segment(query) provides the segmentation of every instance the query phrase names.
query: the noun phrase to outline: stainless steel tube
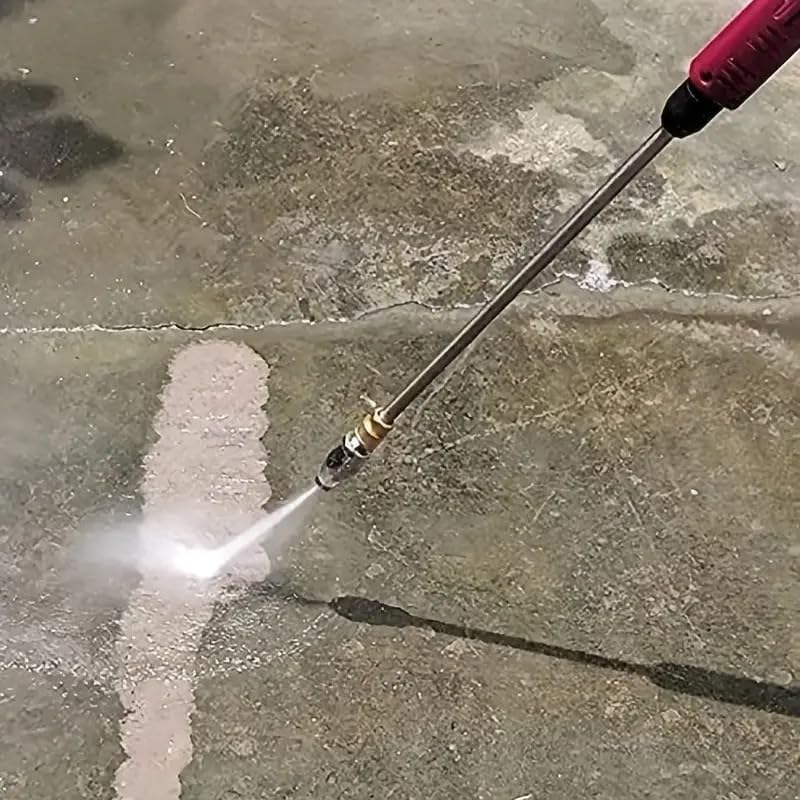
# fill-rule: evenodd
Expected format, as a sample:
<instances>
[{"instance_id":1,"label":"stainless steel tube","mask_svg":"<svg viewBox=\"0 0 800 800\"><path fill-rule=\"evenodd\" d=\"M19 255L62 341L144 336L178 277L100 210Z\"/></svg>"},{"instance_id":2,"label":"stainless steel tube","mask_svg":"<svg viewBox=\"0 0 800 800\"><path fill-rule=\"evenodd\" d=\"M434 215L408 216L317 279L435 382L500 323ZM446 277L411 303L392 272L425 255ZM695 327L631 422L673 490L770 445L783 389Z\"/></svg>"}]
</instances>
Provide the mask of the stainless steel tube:
<instances>
[{"instance_id":1,"label":"stainless steel tube","mask_svg":"<svg viewBox=\"0 0 800 800\"><path fill-rule=\"evenodd\" d=\"M398 417L469 346L531 282L542 271L587 227L590 223L666 146L673 138L662 127L655 131L557 231L544 247L519 270L481 309L450 342L390 403L381 409L381 417L390 426Z\"/></svg>"}]
</instances>

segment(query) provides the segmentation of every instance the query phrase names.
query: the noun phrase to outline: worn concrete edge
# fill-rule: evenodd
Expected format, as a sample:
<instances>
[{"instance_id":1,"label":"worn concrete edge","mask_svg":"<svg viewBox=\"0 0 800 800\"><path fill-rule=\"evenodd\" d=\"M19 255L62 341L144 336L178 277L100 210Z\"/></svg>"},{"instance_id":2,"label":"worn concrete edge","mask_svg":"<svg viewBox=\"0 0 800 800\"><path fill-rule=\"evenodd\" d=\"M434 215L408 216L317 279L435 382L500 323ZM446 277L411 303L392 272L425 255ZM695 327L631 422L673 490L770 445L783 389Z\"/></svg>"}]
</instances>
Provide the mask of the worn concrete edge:
<instances>
[{"instance_id":1,"label":"worn concrete edge","mask_svg":"<svg viewBox=\"0 0 800 800\"><path fill-rule=\"evenodd\" d=\"M729 325L739 325L775 333L791 338L800 338L800 297L739 298L726 295L685 293L670 290L656 284L619 287L607 292L587 291L569 280L520 296L506 312L521 315L599 319L633 315L691 320L697 318ZM200 325L179 321L148 324L114 324L88 323L74 326L0 327L0 336L20 337L98 334L165 333L268 332L274 330L283 333L292 328L296 334L313 333L328 335L369 329L376 323L409 320L447 329L466 321L483 305L443 306L409 300L370 310L349 318L269 320L256 324L233 321L221 321Z\"/></svg>"}]
</instances>

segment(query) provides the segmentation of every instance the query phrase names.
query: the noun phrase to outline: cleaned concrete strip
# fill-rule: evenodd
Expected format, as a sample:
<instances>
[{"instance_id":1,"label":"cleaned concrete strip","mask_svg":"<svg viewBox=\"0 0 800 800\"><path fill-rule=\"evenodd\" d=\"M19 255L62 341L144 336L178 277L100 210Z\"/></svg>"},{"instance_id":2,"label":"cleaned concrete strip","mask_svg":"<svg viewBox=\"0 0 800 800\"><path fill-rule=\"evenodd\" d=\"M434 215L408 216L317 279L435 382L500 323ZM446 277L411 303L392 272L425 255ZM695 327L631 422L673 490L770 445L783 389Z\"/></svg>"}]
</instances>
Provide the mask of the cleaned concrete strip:
<instances>
[{"instance_id":1,"label":"cleaned concrete strip","mask_svg":"<svg viewBox=\"0 0 800 800\"><path fill-rule=\"evenodd\" d=\"M234 574L211 584L199 584L170 572L159 558L171 541L219 545L259 511L271 491L264 476L265 454L259 440L268 424L261 407L267 396L268 366L245 345L220 341L193 345L179 352L172 362L155 428L159 437L146 458L143 487L144 507L139 568L142 579L122 620L117 650L120 658L119 694L127 713L120 732L127 757L117 772L115 786L118 800L176 800L180 795L180 773L192 758L191 719L194 707L195 658L203 630L211 616L214 604L231 581L262 578L270 567L265 556L256 555L235 567Z\"/></svg>"}]
</instances>

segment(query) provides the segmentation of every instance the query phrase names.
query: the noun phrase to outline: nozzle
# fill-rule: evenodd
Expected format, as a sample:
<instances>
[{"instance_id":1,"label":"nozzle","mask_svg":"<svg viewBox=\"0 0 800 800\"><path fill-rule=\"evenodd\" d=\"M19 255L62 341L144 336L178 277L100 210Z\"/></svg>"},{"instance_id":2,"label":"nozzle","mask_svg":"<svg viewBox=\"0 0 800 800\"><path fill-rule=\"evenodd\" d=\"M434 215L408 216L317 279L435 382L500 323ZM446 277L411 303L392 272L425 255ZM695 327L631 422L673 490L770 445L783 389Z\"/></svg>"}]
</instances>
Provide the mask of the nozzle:
<instances>
[{"instance_id":1,"label":"nozzle","mask_svg":"<svg viewBox=\"0 0 800 800\"><path fill-rule=\"evenodd\" d=\"M358 472L366 462L368 458L390 431L392 426L384 420L379 409L366 416L355 429L345 434L341 443L330 452L320 468L315 480L316 484L324 490L328 491Z\"/></svg>"}]
</instances>

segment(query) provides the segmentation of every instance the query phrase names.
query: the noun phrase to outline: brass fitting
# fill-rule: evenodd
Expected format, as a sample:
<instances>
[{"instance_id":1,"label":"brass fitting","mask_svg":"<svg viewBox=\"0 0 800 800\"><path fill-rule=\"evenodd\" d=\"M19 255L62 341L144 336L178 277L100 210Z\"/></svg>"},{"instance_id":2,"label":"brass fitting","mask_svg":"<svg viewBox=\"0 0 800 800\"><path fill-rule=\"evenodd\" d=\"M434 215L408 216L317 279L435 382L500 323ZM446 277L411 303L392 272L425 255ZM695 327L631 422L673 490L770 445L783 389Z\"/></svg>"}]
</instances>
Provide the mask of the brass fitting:
<instances>
[{"instance_id":1,"label":"brass fitting","mask_svg":"<svg viewBox=\"0 0 800 800\"><path fill-rule=\"evenodd\" d=\"M388 434L391 430L392 426L384 421L380 408L366 415L356 429L355 433L367 452L372 453Z\"/></svg>"},{"instance_id":2,"label":"brass fitting","mask_svg":"<svg viewBox=\"0 0 800 800\"><path fill-rule=\"evenodd\" d=\"M392 427L383 417L379 409L365 416L356 428L345 434L340 444L329 453L319 470L315 480L316 484L325 491L330 490L360 470L370 455L388 434Z\"/></svg>"}]
</instances>

